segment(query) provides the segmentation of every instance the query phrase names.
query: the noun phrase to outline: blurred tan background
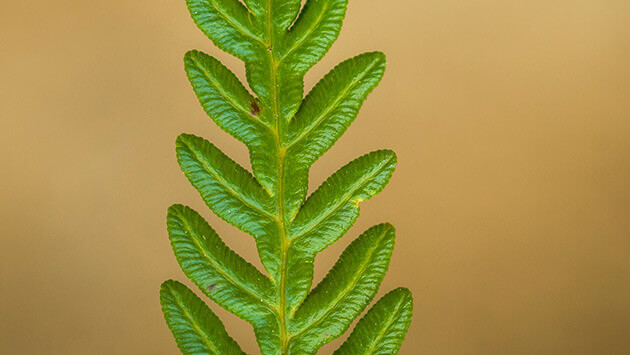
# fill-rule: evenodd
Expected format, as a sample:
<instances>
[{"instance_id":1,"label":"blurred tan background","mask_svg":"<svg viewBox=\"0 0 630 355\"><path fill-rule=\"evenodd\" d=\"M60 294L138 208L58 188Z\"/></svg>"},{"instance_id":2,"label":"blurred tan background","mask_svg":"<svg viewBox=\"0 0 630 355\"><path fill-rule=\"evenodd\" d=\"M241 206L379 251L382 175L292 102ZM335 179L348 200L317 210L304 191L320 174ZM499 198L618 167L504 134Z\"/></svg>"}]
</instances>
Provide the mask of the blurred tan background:
<instances>
[{"instance_id":1,"label":"blurred tan background","mask_svg":"<svg viewBox=\"0 0 630 355\"><path fill-rule=\"evenodd\" d=\"M413 289L416 314L401 354L630 354L630 2L623 0L522 1L502 0L379 1L352 0L342 34L326 58L307 75L307 88L338 62L363 51L382 50L388 55L388 69L380 87L370 96L350 131L313 167L313 188L344 163L361 154L382 147L394 148L399 156L399 167L386 191L362 205L362 216L347 236L317 258L317 279L321 278L350 240L372 224L390 220L398 229L397 247L379 296L398 285ZM205 117L184 75L182 57L187 49L198 48L221 58L243 78L242 64L215 49L190 20L183 0L39 1L0 1L0 164L0 354L177 354L177 350L160 312L157 289L165 278L185 279L172 254L165 230L165 209L172 203L186 203L203 212L231 247L259 266L253 240L213 216L178 169L174 154L174 139L182 131L206 136L242 164L249 166L245 149ZM212 305L247 352L257 353L252 331L246 323ZM332 353L340 339L321 352Z\"/></svg>"}]
</instances>

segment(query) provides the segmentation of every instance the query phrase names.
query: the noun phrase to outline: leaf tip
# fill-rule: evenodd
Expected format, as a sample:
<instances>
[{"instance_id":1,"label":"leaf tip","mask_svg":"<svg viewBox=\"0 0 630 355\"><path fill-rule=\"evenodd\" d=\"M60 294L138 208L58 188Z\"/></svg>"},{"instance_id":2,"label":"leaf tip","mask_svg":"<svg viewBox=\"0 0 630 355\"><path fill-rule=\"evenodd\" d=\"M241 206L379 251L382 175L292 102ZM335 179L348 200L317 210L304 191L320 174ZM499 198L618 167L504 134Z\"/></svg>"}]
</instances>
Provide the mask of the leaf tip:
<instances>
[{"instance_id":1,"label":"leaf tip","mask_svg":"<svg viewBox=\"0 0 630 355\"><path fill-rule=\"evenodd\" d=\"M191 142L195 141L196 140L203 140L203 139L195 135L186 133L181 133L183 134L178 135L175 142L177 150L178 149L183 148L187 148Z\"/></svg>"},{"instance_id":2,"label":"leaf tip","mask_svg":"<svg viewBox=\"0 0 630 355\"><path fill-rule=\"evenodd\" d=\"M411 301L413 304L413 299L411 291L408 288L404 287L399 287L389 292L390 293L395 295L405 300L406 301Z\"/></svg>"},{"instance_id":3,"label":"leaf tip","mask_svg":"<svg viewBox=\"0 0 630 355\"><path fill-rule=\"evenodd\" d=\"M396 229L392 224L388 222L385 222L381 224L381 225L383 229L386 233L391 233L395 234L396 230Z\"/></svg>"},{"instance_id":4,"label":"leaf tip","mask_svg":"<svg viewBox=\"0 0 630 355\"><path fill-rule=\"evenodd\" d=\"M184 60L187 61L191 60L195 57L199 55L201 53L199 50L193 49L188 51L184 54Z\"/></svg>"},{"instance_id":5,"label":"leaf tip","mask_svg":"<svg viewBox=\"0 0 630 355\"><path fill-rule=\"evenodd\" d=\"M364 54L370 56L376 63L384 65L386 62L386 55L382 52L378 51L374 51L372 52L368 52Z\"/></svg>"},{"instance_id":6,"label":"leaf tip","mask_svg":"<svg viewBox=\"0 0 630 355\"><path fill-rule=\"evenodd\" d=\"M170 279L165 281L161 284L160 291L160 298L163 303L168 294L173 294L173 290L176 286L177 287L178 282L174 280Z\"/></svg>"},{"instance_id":7,"label":"leaf tip","mask_svg":"<svg viewBox=\"0 0 630 355\"><path fill-rule=\"evenodd\" d=\"M186 210L186 206L185 206L181 204L172 204L167 210L167 219L169 219L176 216L180 214L185 210Z\"/></svg>"}]
</instances>

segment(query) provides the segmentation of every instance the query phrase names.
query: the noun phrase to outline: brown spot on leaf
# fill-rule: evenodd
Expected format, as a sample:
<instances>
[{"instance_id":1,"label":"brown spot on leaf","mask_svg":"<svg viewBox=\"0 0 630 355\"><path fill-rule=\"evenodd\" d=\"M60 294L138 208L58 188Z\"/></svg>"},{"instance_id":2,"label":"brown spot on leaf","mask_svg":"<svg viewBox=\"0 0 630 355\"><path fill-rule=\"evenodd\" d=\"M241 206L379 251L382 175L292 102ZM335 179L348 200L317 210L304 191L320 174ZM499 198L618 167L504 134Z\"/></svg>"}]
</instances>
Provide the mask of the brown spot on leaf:
<instances>
[{"instance_id":1,"label":"brown spot on leaf","mask_svg":"<svg viewBox=\"0 0 630 355\"><path fill-rule=\"evenodd\" d=\"M213 291L216 287L216 285L214 284L212 284L208 286L207 289L209 291Z\"/></svg>"},{"instance_id":2,"label":"brown spot on leaf","mask_svg":"<svg viewBox=\"0 0 630 355\"><path fill-rule=\"evenodd\" d=\"M258 105L256 101L257 100L252 100L250 106L251 104L251 114L255 116L259 114L261 110L261 109Z\"/></svg>"}]
</instances>

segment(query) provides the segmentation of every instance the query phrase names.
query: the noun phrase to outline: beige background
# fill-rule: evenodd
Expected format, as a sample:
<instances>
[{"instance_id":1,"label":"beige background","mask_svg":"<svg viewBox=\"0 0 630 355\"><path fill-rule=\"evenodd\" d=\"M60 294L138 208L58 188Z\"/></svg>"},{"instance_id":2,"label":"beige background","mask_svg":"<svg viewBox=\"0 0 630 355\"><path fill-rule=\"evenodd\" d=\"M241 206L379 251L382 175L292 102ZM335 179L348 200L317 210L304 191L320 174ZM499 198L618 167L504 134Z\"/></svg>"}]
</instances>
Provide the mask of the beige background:
<instances>
[{"instance_id":1,"label":"beige background","mask_svg":"<svg viewBox=\"0 0 630 355\"><path fill-rule=\"evenodd\" d=\"M368 50L382 50L388 54L388 69L380 87L371 95L350 131L315 165L312 176L313 187L348 160L376 148L391 147L399 154L399 167L386 191L363 205L362 216L347 236L317 258L317 278L321 278L350 240L372 224L390 220L399 231L392 265L379 294L398 286L411 287L415 300L415 317L401 354L628 354L630 350L630 3L626 0L569 0L565 1L459 0L352 0L342 34L326 58L307 75L308 87L341 60ZM174 157L174 138L181 132L197 133L209 139L247 166L246 150L205 117L183 73L182 56L187 49L198 48L225 60L242 78L242 65L214 48L189 19L183 0L35 1L0 1L0 142L2 172L0 176L0 354L174 354L178 352L161 316L158 299L159 283L168 278L185 279L172 256L165 229L165 210L171 203L186 203L203 212L231 247L258 265L253 240L211 215L179 170ZM251 330L246 323L220 310L229 331L248 352L257 353ZM321 351L329 354L339 341Z\"/></svg>"}]
</instances>

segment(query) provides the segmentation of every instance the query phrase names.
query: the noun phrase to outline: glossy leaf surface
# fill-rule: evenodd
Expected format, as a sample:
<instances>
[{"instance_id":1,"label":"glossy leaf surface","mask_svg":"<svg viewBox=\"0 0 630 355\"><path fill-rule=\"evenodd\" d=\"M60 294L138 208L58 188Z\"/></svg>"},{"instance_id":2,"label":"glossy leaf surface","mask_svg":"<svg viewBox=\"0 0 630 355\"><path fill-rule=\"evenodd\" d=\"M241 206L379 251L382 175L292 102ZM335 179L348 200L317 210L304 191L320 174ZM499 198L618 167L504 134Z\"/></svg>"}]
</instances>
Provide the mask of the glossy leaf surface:
<instances>
[{"instance_id":1,"label":"glossy leaf surface","mask_svg":"<svg viewBox=\"0 0 630 355\"><path fill-rule=\"evenodd\" d=\"M242 60L246 70L247 86L233 72L212 56L195 50L189 51L184 58L185 71L202 108L214 123L246 146L250 155L251 172L207 140L191 134L181 134L176 141L177 159L181 169L211 211L223 220L254 238L264 270L257 268L230 249L201 215L189 207L174 205L169 208L167 222L170 241L177 260L184 272L208 298L253 326L262 354L311 354L332 340L342 335L373 299L387 270L394 245L394 228L388 224L380 224L368 230L351 243L325 278L312 290L314 263L317 254L343 236L359 217L359 204L379 194L390 180L398 160L391 150L378 150L357 158L341 168L308 197L308 177L311 167L344 133L356 117L365 100L382 78L385 68L385 56L379 52L368 52L344 61L334 68L304 97L304 74L325 55L339 35L348 0L307 0L304 6L297 0L186 0L194 22L216 46ZM164 315L183 353L241 353L239 346L227 335L221 322L194 293L181 284L168 280L161 291ZM346 348L354 349L352 343L380 339L365 324ZM382 323L383 339L401 339L400 325ZM392 301L377 304L371 314L380 314ZM393 345L382 349L399 349Z\"/></svg>"}]
</instances>

